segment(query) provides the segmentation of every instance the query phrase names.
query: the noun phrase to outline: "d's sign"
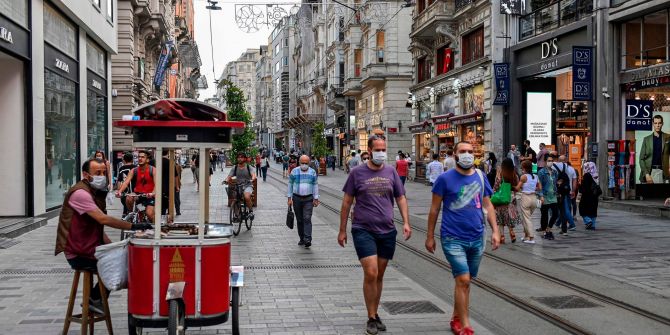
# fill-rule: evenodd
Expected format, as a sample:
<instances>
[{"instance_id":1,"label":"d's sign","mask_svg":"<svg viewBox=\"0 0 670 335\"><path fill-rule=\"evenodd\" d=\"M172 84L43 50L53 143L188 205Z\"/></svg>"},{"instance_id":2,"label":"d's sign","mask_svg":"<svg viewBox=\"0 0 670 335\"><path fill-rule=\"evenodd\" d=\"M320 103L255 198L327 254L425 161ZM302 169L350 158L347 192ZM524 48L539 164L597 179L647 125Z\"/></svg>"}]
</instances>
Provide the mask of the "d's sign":
<instances>
[{"instance_id":1,"label":"d's sign","mask_svg":"<svg viewBox=\"0 0 670 335\"><path fill-rule=\"evenodd\" d=\"M653 101L649 100L640 100L628 99L626 102L626 130L652 130Z\"/></svg>"}]
</instances>

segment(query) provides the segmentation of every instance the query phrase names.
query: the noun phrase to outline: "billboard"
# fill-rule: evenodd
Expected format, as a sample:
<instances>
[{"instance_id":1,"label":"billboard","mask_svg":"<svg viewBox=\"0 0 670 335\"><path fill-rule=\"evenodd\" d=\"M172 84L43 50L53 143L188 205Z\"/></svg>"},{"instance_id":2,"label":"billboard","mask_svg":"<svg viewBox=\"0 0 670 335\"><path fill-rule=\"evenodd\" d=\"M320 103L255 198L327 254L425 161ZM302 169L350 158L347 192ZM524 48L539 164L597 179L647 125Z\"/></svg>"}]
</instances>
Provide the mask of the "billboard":
<instances>
[{"instance_id":1,"label":"billboard","mask_svg":"<svg viewBox=\"0 0 670 335\"><path fill-rule=\"evenodd\" d=\"M528 139L532 148L538 148L540 143L544 143L548 145L552 143L552 92L527 92L526 101L527 99L526 121L526 139Z\"/></svg>"},{"instance_id":2,"label":"billboard","mask_svg":"<svg viewBox=\"0 0 670 335\"><path fill-rule=\"evenodd\" d=\"M652 130L635 130L635 150L637 158L635 169L635 175L636 183L641 184L651 184L670 183L670 112L664 112L654 111L652 117Z\"/></svg>"}]
</instances>

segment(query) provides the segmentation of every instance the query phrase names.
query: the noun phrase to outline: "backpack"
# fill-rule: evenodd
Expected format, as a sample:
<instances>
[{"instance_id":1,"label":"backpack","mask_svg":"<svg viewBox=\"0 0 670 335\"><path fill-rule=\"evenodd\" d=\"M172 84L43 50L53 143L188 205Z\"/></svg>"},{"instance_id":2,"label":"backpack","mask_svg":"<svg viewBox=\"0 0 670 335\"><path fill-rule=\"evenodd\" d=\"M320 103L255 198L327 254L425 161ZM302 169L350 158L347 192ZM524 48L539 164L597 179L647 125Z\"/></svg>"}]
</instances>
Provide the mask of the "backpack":
<instances>
[{"instance_id":1,"label":"backpack","mask_svg":"<svg viewBox=\"0 0 670 335\"><path fill-rule=\"evenodd\" d=\"M233 169L233 176L236 176L237 172L237 167L238 165L236 164ZM250 176L252 175L251 170L249 165L247 164L246 166Z\"/></svg>"},{"instance_id":2,"label":"backpack","mask_svg":"<svg viewBox=\"0 0 670 335\"><path fill-rule=\"evenodd\" d=\"M566 163L563 163L563 170L558 170L557 166L553 166L557 173L556 184L556 192L560 195L569 195L571 191L570 186L570 179L566 172L568 167Z\"/></svg>"}]
</instances>

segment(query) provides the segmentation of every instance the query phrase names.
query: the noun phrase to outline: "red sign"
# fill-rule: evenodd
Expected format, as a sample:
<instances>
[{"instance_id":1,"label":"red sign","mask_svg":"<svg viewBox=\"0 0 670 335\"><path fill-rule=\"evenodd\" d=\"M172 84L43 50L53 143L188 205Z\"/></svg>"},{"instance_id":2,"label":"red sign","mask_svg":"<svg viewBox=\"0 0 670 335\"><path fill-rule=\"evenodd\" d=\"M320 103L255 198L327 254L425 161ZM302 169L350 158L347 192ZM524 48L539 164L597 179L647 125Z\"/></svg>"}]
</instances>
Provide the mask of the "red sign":
<instances>
[{"instance_id":1,"label":"red sign","mask_svg":"<svg viewBox=\"0 0 670 335\"><path fill-rule=\"evenodd\" d=\"M450 131L451 127L452 126L448 123L445 123L441 124L436 124L435 126L435 130L438 132L445 132Z\"/></svg>"},{"instance_id":2,"label":"red sign","mask_svg":"<svg viewBox=\"0 0 670 335\"><path fill-rule=\"evenodd\" d=\"M397 130L399 129L395 128L387 128L388 133L397 133Z\"/></svg>"}]
</instances>

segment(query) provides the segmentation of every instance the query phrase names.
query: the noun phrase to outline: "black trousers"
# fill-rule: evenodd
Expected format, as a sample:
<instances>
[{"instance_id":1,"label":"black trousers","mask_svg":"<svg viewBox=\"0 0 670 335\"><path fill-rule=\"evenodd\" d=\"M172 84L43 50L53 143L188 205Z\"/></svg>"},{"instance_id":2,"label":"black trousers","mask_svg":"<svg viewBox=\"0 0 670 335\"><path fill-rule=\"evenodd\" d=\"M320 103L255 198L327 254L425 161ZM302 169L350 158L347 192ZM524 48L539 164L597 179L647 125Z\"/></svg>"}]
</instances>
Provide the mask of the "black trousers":
<instances>
[{"instance_id":1,"label":"black trousers","mask_svg":"<svg viewBox=\"0 0 670 335\"><path fill-rule=\"evenodd\" d=\"M312 238L312 220L311 220L313 209L313 196L302 197L294 195L292 198L293 202L293 207L297 223L297 230L301 241L307 242L311 242Z\"/></svg>"},{"instance_id":2,"label":"black trousers","mask_svg":"<svg viewBox=\"0 0 670 335\"><path fill-rule=\"evenodd\" d=\"M89 271L93 273L97 273L97 260L81 257L75 257L75 258L67 260L73 270L84 270ZM101 296L99 287L99 283L98 281L92 289L90 294L90 298L94 300L100 300ZM108 298L110 292L107 288L103 286L105 292Z\"/></svg>"},{"instance_id":3,"label":"black trousers","mask_svg":"<svg viewBox=\"0 0 670 335\"><path fill-rule=\"evenodd\" d=\"M168 211L169 194L164 194L162 198L162 202L161 215L166 215ZM180 197L180 192L179 192L175 190L175 209L177 214L181 214L180 205L181 204Z\"/></svg>"},{"instance_id":4,"label":"black trousers","mask_svg":"<svg viewBox=\"0 0 670 335\"><path fill-rule=\"evenodd\" d=\"M548 228L553 228L558 218L559 214L559 210L558 203L551 204L543 204L541 207L541 226L539 230L544 231ZM549 219L549 212L551 212L551 216Z\"/></svg>"}]
</instances>

